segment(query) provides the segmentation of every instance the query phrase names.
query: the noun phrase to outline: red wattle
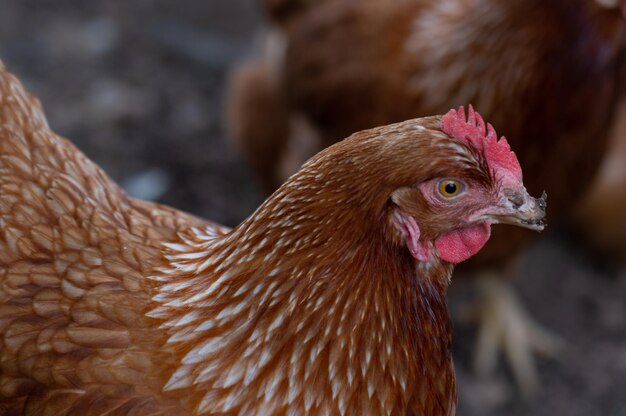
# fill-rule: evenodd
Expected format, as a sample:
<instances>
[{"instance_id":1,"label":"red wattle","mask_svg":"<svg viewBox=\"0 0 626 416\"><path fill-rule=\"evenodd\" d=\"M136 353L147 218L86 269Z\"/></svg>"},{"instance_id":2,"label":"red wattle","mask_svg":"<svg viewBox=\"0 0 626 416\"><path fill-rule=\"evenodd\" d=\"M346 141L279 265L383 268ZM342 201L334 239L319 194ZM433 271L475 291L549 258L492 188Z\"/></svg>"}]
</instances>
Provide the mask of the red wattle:
<instances>
[{"instance_id":1,"label":"red wattle","mask_svg":"<svg viewBox=\"0 0 626 416\"><path fill-rule=\"evenodd\" d=\"M441 236L434 242L441 259L451 263L459 263L470 258L477 253L485 244L489 240L491 229L489 223L481 223L474 226L450 232Z\"/></svg>"}]
</instances>

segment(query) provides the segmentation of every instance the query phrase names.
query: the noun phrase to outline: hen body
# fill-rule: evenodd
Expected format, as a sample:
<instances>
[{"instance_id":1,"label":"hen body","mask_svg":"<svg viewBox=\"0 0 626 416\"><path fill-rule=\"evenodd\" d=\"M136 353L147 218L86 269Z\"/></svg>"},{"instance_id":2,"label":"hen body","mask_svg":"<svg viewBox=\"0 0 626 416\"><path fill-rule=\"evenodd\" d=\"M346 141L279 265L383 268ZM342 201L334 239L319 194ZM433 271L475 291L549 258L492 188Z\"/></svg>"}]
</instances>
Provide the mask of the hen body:
<instances>
[{"instance_id":1,"label":"hen body","mask_svg":"<svg viewBox=\"0 0 626 416\"><path fill-rule=\"evenodd\" d=\"M507 222L542 230L543 201L529 197L521 182L521 168L507 144L472 111L467 122L462 112L416 120L360 133L321 153L273 195L251 217L231 231L164 206L132 199L67 141L50 132L40 106L6 70L0 66L0 354L0 408L4 414L70 415L299 414L382 414L453 415L457 404L451 353L451 334L445 296L453 266L445 257L460 261L474 254L488 238L491 223ZM458 185L459 197L446 199L434 177L457 178L444 183ZM467 251L463 245L477 235L478 239Z\"/></svg>"},{"instance_id":2,"label":"hen body","mask_svg":"<svg viewBox=\"0 0 626 416\"><path fill-rule=\"evenodd\" d=\"M407 1L390 3L380 0L326 0L322 2L276 0L264 2L272 21L267 51L260 61L243 66L233 77L235 87L231 96L231 124L240 123L232 135L266 183L286 175L310 155L311 149L327 146L350 132L407 118L444 111L448 107L471 102L506 134L526 171L525 182L531 192L548 191L553 224L569 214L592 179L605 151L617 94L618 69L623 55L624 21L617 8L625 6L619 2L518 0L504 2L488 0ZM485 274L486 265L508 275L517 254L533 236L524 230L496 229L489 245L462 269ZM258 152L258 145L271 142L274 151ZM532 377L519 376L531 391ZM270 96L272 104L252 106Z\"/></svg>"}]
</instances>

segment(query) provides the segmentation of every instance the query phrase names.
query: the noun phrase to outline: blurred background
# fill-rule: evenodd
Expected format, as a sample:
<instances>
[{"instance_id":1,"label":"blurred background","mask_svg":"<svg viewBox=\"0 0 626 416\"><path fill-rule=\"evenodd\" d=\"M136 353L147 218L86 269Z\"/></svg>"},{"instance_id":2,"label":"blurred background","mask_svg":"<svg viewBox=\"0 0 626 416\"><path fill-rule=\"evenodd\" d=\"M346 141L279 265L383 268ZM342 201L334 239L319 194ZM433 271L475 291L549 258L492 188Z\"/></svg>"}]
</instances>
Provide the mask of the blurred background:
<instances>
[{"instance_id":1,"label":"blurred background","mask_svg":"<svg viewBox=\"0 0 626 416\"><path fill-rule=\"evenodd\" d=\"M254 210L265 194L259 180L233 149L223 129L227 75L231 66L253 55L261 46L262 16L256 0L167 1L163 0L91 0L2 0L0 7L0 58L42 102L54 130L72 141L134 196L153 199L233 227ZM501 364L494 378L478 379L471 372L471 358L476 331L473 327L455 324L456 365L460 391L459 416L524 415L626 415L626 278L619 265L621 259L590 249L584 239L570 227L560 227L523 254L524 278L514 282L527 309L537 321L562 336L567 344L556 359L537 359L541 383L539 394L531 400L522 400L505 365ZM461 309L471 292L468 282L462 282L451 289L451 310ZM620 195L626 188L615 188Z\"/></svg>"}]
</instances>

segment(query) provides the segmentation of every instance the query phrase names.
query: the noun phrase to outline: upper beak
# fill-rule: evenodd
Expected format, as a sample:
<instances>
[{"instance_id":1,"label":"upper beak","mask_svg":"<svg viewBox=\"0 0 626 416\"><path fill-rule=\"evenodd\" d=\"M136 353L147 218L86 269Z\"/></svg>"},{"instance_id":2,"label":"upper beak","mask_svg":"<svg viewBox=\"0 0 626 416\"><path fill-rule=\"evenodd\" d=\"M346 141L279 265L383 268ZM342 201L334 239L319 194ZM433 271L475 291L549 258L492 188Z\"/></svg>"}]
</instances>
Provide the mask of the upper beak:
<instances>
[{"instance_id":1,"label":"upper beak","mask_svg":"<svg viewBox=\"0 0 626 416\"><path fill-rule=\"evenodd\" d=\"M547 197L545 190L540 198L535 198L529 195L525 188L521 191L516 191L504 192L504 197L502 202L495 211L487 215L496 222L504 224L510 224L538 231L542 231L546 226L544 219L546 215Z\"/></svg>"}]
</instances>

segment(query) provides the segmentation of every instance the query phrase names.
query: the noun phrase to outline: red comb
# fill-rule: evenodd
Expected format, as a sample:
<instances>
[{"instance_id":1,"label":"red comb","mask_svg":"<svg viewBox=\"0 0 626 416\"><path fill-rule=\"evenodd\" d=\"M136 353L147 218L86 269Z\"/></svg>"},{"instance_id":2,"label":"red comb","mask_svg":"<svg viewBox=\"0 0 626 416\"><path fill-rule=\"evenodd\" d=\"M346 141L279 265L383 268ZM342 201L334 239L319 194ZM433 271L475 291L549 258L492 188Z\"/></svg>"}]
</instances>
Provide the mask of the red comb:
<instances>
[{"instance_id":1,"label":"red comb","mask_svg":"<svg viewBox=\"0 0 626 416\"><path fill-rule=\"evenodd\" d=\"M490 167L495 170L499 170L503 169L516 178L521 180L522 176L522 170L515 154L511 149L504 136L498 140L496 131L490 123L486 124L480 114L474 111L473 107L469 105L467 120L465 114L463 105L457 110L452 109L447 114L442 117L442 130L449 135L465 142L478 149L483 151L486 160Z\"/></svg>"}]
</instances>

